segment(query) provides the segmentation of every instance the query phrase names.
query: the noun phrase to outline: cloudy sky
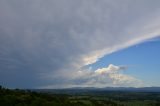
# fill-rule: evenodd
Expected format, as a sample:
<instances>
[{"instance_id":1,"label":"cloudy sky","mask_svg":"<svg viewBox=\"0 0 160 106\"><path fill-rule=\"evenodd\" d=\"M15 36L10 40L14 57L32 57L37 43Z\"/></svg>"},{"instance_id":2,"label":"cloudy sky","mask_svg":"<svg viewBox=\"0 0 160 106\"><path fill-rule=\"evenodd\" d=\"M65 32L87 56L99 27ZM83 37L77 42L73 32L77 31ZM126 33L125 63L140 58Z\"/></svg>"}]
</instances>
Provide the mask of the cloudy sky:
<instances>
[{"instance_id":1,"label":"cloudy sky","mask_svg":"<svg viewBox=\"0 0 160 106\"><path fill-rule=\"evenodd\" d=\"M55 88L78 87L106 87L110 86L117 87L131 87L154 86L160 86L158 75L160 75L160 36L160 0L13 0L0 0L0 84L12 88Z\"/></svg>"}]
</instances>

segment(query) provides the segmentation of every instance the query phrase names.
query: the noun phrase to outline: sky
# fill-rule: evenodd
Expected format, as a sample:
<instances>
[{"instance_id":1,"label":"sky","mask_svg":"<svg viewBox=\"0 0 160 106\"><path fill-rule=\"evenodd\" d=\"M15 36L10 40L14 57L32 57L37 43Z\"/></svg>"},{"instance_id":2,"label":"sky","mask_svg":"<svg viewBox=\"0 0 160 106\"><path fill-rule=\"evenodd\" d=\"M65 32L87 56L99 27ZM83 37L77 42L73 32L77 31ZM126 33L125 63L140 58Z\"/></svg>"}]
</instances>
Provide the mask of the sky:
<instances>
[{"instance_id":1,"label":"sky","mask_svg":"<svg viewBox=\"0 0 160 106\"><path fill-rule=\"evenodd\" d=\"M141 79L145 85L143 86L160 86L159 80L160 80L159 76L160 74L160 54L160 49L159 51L160 45L160 37L156 37L156 38L151 39L139 44L131 46L131 47L121 50L105 56L95 63L90 65L86 66L86 68L92 68L92 70L96 70L100 68L104 67L108 64L113 63L119 66L125 66L128 68L122 71L124 72L121 73L133 76L136 78Z\"/></svg>"},{"instance_id":2,"label":"sky","mask_svg":"<svg viewBox=\"0 0 160 106\"><path fill-rule=\"evenodd\" d=\"M0 3L0 85L1 85L11 88L58 88L81 87L135 87L156 86L160 86L159 79L160 71L160 49L160 1L158 0L81 0L15 0L1 0Z\"/></svg>"}]
</instances>

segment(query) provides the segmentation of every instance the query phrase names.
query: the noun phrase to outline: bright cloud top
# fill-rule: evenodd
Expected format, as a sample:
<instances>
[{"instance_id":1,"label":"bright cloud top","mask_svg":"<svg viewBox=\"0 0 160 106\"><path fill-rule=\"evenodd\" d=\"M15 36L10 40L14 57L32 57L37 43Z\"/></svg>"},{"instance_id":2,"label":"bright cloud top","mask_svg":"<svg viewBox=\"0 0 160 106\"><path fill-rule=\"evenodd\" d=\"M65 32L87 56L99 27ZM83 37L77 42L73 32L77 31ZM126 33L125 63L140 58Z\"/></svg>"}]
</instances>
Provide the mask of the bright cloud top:
<instances>
[{"instance_id":1,"label":"bright cloud top","mask_svg":"<svg viewBox=\"0 0 160 106\"><path fill-rule=\"evenodd\" d=\"M160 10L159 6L160 2L159 0L119 0L99 0L101 1L93 0L44 0L1 0L0 3L0 70L0 83L4 83L8 86L13 87L35 87L49 85L56 85L58 84L62 86L65 84L70 83L70 73L75 73L86 65L94 63L103 57L103 56L128 47L160 35ZM119 73L117 78L122 77ZM106 83L110 82L109 78ZM118 67L113 67L111 68L115 69ZM115 78L117 76L111 75ZM107 71L101 71L105 73Z\"/></svg>"},{"instance_id":2,"label":"bright cloud top","mask_svg":"<svg viewBox=\"0 0 160 106\"><path fill-rule=\"evenodd\" d=\"M122 70L126 68L124 67L119 67L112 64L110 64L107 68L103 68L99 69L96 70L95 73L100 74L110 73L114 73L120 70Z\"/></svg>"}]
</instances>

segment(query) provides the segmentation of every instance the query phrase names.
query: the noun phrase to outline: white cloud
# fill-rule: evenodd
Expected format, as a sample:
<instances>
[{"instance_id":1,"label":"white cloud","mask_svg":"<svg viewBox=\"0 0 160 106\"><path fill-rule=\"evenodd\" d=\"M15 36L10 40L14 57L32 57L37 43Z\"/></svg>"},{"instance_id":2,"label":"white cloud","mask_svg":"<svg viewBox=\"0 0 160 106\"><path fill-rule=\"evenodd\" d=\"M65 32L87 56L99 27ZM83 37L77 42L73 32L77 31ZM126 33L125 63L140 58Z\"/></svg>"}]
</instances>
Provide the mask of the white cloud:
<instances>
[{"instance_id":1,"label":"white cloud","mask_svg":"<svg viewBox=\"0 0 160 106\"><path fill-rule=\"evenodd\" d=\"M87 78L86 82L84 82L84 85L91 86L101 87L112 86L117 87L126 86L124 87L132 86L136 87L141 86L143 85L142 81L139 80L131 76L120 73L120 71L126 69L126 67L122 66L118 66L111 64L107 67L98 69L94 71L90 71L86 73L87 72L82 71L79 73L77 74L80 74L80 79L82 79L82 80Z\"/></svg>"},{"instance_id":2,"label":"white cloud","mask_svg":"<svg viewBox=\"0 0 160 106\"><path fill-rule=\"evenodd\" d=\"M124 74L121 73L121 71L123 71L127 69L127 67L125 66L118 66L111 64L107 66L109 67L100 68L96 70L84 70L78 71L74 73L70 73L70 77L69 75L70 80L68 84L66 85L64 84L63 86L61 85L45 86L45 88L62 87L62 88L73 87L100 87L98 88L107 87L131 87L129 86L136 87L140 87L144 86L144 83L140 80L134 77Z\"/></svg>"},{"instance_id":3,"label":"white cloud","mask_svg":"<svg viewBox=\"0 0 160 106\"><path fill-rule=\"evenodd\" d=\"M100 74L113 73L114 73L122 69L124 69L124 67L119 67L112 64L110 64L107 68L103 68L99 69L96 70L95 73Z\"/></svg>"},{"instance_id":4,"label":"white cloud","mask_svg":"<svg viewBox=\"0 0 160 106\"><path fill-rule=\"evenodd\" d=\"M149 39L160 35L160 10L159 6L160 2L159 0L151 1L153 0L124 0L120 1L112 0L103 0L99 1L95 0L90 1L88 0L45 0L14 0L16 1L8 0L0 0L0 59L1 60L0 69L5 71L0 71L0 80L9 84L17 83L17 87L31 86L56 85L56 83L62 85L70 82L67 82L61 79L69 79L70 73L75 73L83 66L94 63L103 56L142 42L147 39ZM27 81L31 74L34 76L30 79L30 83L20 83L21 80ZM9 80L7 79L8 75L14 75L18 76ZM92 79L89 83L95 82ZM12 72L12 74L8 73Z\"/></svg>"}]
</instances>

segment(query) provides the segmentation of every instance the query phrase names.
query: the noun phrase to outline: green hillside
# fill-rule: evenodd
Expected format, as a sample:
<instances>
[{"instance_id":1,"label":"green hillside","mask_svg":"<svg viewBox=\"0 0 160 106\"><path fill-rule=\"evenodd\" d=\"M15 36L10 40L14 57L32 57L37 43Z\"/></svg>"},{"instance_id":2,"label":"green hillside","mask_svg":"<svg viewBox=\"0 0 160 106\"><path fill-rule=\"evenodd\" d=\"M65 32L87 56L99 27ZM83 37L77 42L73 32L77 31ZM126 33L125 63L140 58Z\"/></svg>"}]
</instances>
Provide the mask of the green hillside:
<instances>
[{"instance_id":1,"label":"green hillside","mask_svg":"<svg viewBox=\"0 0 160 106\"><path fill-rule=\"evenodd\" d=\"M85 93L79 94L59 94L45 93L32 91L28 90L10 89L4 88L0 86L0 106L160 106L160 94L158 93L146 93L126 92L102 92L100 93L94 92L86 94Z\"/></svg>"}]
</instances>

